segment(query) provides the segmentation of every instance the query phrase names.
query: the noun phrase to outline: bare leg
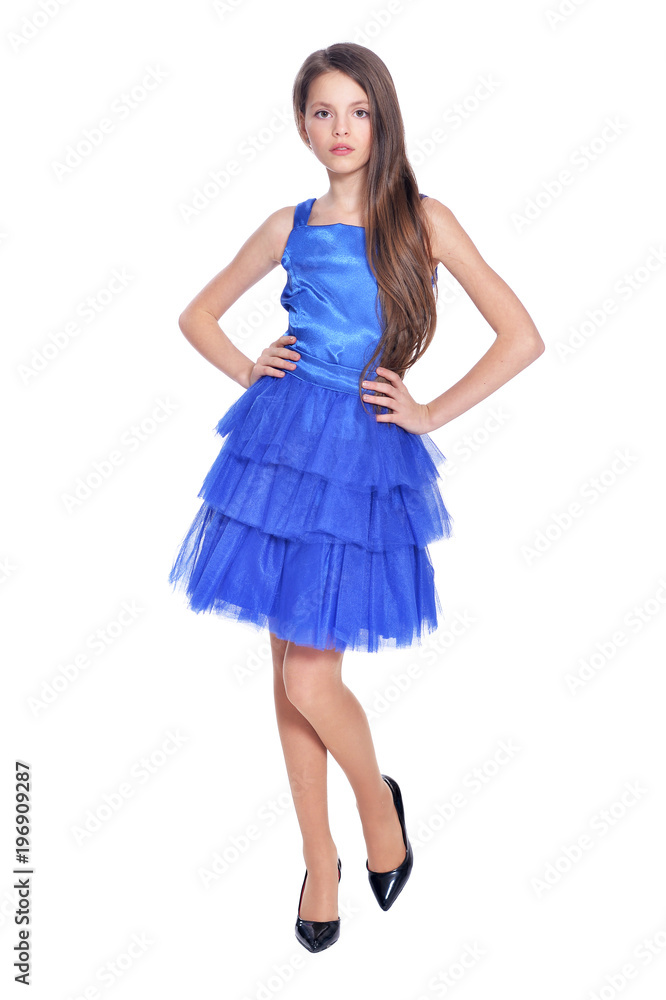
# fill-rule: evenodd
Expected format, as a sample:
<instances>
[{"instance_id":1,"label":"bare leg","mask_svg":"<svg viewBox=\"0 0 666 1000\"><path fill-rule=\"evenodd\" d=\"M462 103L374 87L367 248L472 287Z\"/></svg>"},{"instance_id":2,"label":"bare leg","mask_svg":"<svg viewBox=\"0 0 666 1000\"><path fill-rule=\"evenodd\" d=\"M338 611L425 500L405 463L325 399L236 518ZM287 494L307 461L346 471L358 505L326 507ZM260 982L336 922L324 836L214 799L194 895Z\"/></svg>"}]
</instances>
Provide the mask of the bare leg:
<instances>
[{"instance_id":1,"label":"bare leg","mask_svg":"<svg viewBox=\"0 0 666 1000\"><path fill-rule=\"evenodd\" d=\"M282 674L287 700L307 722L323 748L327 748L345 773L354 791L367 849L368 864L372 871L389 871L399 866L405 858L405 848L399 821L390 790L381 777L367 716L361 704L341 679L342 653L318 650L288 642L285 651ZM307 793L303 799L305 812L312 824L310 799ZM312 736L310 744L310 774L314 765L313 745L319 747ZM329 834L320 827L317 836L328 838ZM315 795L314 800L321 810L321 802ZM306 745L304 740L299 747L305 751ZM334 914L318 919L333 919ZM333 875L337 885L337 868ZM321 780L321 772L317 772L317 780ZM329 863L326 871L332 871Z\"/></svg>"},{"instance_id":2,"label":"bare leg","mask_svg":"<svg viewBox=\"0 0 666 1000\"><path fill-rule=\"evenodd\" d=\"M309 722L287 698L283 676L283 663L288 641L278 639L271 631L270 636L274 669L274 694L278 729L282 745L293 800L303 839L303 855L308 873L299 915L306 920L332 920L338 918L338 886L337 851L329 825L327 798L327 749Z\"/></svg>"}]
</instances>

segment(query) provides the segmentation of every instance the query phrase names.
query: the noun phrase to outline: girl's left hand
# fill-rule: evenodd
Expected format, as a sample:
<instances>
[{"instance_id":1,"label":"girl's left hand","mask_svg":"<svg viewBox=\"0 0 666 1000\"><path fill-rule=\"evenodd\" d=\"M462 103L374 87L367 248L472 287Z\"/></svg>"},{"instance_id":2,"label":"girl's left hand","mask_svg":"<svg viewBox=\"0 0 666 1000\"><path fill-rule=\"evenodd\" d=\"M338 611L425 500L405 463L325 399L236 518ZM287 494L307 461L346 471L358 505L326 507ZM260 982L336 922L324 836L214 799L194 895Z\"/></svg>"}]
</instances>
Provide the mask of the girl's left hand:
<instances>
[{"instance_id":1,"label":"girl's left hand","mask_svg":"<svg viewBox=\"0 0 666 1000\"><path fill-rule=\"evenodd\" d=\"M398 374L388 369L381 367L376 367L377 374L389 379L389 383L378 383L372 380L361 383L363 389L371 388L375 390L373 394L363 395L363 400L391 409L391 413L376 415L376 422L389 422L396 423L410 433L419 434L428 433L432 428L427 404L419 404L412 397Z\"/></svg>"}]
</instances>

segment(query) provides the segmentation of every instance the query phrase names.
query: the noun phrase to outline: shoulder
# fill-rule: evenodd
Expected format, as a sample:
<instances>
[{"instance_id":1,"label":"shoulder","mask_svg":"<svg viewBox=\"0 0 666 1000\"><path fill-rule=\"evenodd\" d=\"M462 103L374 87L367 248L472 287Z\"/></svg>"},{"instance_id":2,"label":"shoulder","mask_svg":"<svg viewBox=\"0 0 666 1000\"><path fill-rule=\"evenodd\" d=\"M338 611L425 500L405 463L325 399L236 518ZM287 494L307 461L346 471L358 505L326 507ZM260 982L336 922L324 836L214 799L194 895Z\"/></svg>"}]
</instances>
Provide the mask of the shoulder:
<instances>
[{"instance_id":1,"label":"shoulder","mask_svg":"<svg viewBox=\"0 0 666 1000\"><path fill-rule=\"evenodd\" d=\"M294 216L297 205L291 205L278 209L269 215L262 226L271 248L272 259L279 263L282 258L287 241L294 224Z\"/></svg>"},{"instance_id":2,"label":"shoulder","mask_svg":"<svg viewBox=\"0 0 666 1000\"><path fill-rule=\"evenodd\" d=\"M436 198L428 196L421 202L427 218L432 251L436 260L447 265L447 260L456 255L462 244L470 240L451 209Z\"/></svg>"},{"instance_id":3,"label":"shoulder","mask_svg":"<svg viewBox=\"0 0 666 1000\"><path fill-rule=\"evenodd\" d=\"M251 253L258 252L267 260L273 261L273 265L281 262L287 240L293 227L295 210L297 206L292 205L278 209L265 218L249 237L242 249L247 248Z\"/></svg>"}]
</instances>

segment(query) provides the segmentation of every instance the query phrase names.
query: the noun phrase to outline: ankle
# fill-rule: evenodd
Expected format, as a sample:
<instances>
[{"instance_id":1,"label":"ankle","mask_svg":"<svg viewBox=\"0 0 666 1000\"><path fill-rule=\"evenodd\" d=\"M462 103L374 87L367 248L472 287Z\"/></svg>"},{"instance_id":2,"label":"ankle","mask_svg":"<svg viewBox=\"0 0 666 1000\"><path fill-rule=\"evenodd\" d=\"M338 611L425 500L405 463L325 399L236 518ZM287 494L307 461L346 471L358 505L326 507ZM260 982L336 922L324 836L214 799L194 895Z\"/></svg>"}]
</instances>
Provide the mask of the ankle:
<instances>
[{"instance_id":1,"label":"ankle","mask_svg":"<svg viewBox=\"0 0 666 1000\"><path fill-rule=\"evenodd\" d=\"M319 871L326 872L333 866L337 868L338 853L336 845L332 839L326 843L319 842L312 845L303 845L303 856L307 870L314 873Z\"/></svg>"},{"instance_id":2,"label":"ankle","mask_svg":"<svg viewBox=\"0 0 666 1000\"><path fill-rule=\"evenodd\" d=\"M381 783L377 790L377 794L370 799L366 797L360 805L357 800L356 805L362 824L373 825L371 824L385 822L388 816L395 812L395 806L390 788L382 777Z\"/></svg>"}]
</instances>

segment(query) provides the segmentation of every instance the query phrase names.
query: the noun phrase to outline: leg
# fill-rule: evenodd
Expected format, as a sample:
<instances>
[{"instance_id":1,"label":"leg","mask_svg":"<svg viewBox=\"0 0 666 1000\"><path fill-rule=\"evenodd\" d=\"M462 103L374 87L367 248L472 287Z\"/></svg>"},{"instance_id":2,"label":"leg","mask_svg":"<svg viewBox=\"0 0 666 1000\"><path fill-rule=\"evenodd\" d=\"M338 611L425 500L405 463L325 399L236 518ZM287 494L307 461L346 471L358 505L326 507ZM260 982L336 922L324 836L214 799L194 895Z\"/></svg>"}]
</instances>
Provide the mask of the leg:
<instances>
[{"instance_id":1,"label":"leg","mask_svg":"<svg viewBox=\"0 0 666 1000\"><path fill-rule=\"evenodd\" d=\"M405 858L405 848L399 821L390 790L381 777L367 716L360 702L342 681L341 672L343 654L335 651L320 651L288 642L284 658L283 673L286 696L290 702L307 721L324 747L328 749L345 773L354 791L366 843L369 868L374 871L389 871L399 866Z\"/></svg>"},{"instance_id":2,"label":"leg","mask_svg":"<svg viewBox=\"0 0 666 1000\"><path fill-rule=\"evenodd\" d=\"M303 840L303 854L308 874L299 915L306 920L329 920L338 918L337 901L338 882L337 851L329 825L327 798L327 749L309 722L287 698L283 676L283 663L288 641L279 639L271 631L270 636L274 670L274 695L278 728L288 774L290 787Z\"/></svg>"}]
</instances>

